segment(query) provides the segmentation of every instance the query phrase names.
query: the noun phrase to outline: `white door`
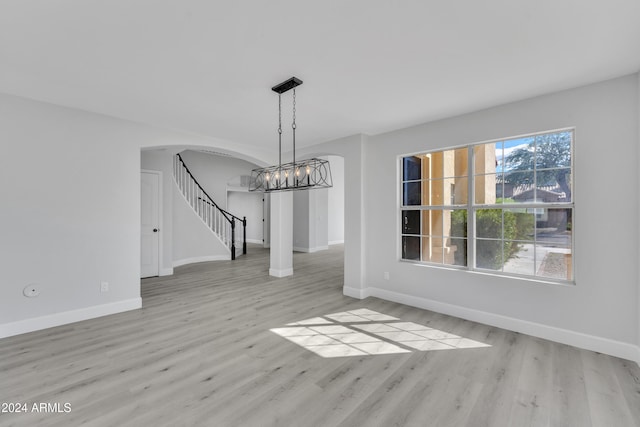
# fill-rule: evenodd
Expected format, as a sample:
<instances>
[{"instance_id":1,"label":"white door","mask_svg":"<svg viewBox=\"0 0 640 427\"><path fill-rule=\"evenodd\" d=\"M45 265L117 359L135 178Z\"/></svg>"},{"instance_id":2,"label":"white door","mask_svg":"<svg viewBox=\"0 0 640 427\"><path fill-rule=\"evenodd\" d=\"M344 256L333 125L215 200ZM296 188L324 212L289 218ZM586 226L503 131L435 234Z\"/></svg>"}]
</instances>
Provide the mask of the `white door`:
<instances>
[{"instance_id":1,"label":"white door","mask_svg":"<svg viewBox=\"0 0 640 427\"><path fill-rule=\"evenodd\" d=\"M159 276L159 235L160 231L159 226L159 221L160 177L159 173L147 172L141 172L141 278Z\"/></svg>"},{"instance_id":2,"label":"white door","mask_svg":"<svg viewBox=\"0 0 640 427\"><path fill-rule=\"evenodd\" d=\"M270 248L270 193L262 193L263 197L262 199L263 205L263 248Z\"/></svg>"}]
</instances>

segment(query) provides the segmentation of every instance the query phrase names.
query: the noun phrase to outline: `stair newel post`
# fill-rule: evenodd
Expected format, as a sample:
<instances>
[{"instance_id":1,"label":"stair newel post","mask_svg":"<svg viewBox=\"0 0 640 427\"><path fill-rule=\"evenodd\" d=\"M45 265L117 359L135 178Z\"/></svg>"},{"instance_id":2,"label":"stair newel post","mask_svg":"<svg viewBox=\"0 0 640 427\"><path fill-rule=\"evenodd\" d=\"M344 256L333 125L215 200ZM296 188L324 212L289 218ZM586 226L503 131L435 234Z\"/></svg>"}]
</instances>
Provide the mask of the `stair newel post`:
<instances>
[{"instance_id":1,"label":"stair newel post","mask_svg":"<svg viewBox=\"0 0 640 427\"><path fill-rule=\"evenodd\" d=\"M244 216L242 221L243 225L243 254L247 255L246 254L247 252L246 235L246 226L247 222L246 220L246 216Z\"/></svg>"},{"instance_id":2,"label":"stair newel post","mask_svg":"<svg viewBox=\"0 0 640 427\"><path fill-rule=\"evenodd\" d=\"M231 222L231 259L235 261L235 217Z\"/></svg>"}]
</instances>

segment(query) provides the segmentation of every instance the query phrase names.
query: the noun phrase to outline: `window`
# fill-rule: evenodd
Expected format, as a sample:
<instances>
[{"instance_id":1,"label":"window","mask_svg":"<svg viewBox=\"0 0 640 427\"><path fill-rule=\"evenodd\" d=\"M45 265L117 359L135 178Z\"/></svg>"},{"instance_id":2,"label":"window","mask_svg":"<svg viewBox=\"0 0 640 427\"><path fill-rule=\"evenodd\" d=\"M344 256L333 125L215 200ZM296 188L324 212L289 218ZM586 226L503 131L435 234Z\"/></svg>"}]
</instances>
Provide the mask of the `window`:
<instances>
[{"instance_id":1,"label":"window","mask_svg":"<svg viewBox=\"0 0 640 427\"><path fill-rule=\"evenodd\" d=\"M572 163L573 130L565 130L538 134L440 151L422 153L402 157L401 172L401 259L511 275L533 277L562 282L573 280L572 243L573 206Z\"/></svg>"}]
</instances>

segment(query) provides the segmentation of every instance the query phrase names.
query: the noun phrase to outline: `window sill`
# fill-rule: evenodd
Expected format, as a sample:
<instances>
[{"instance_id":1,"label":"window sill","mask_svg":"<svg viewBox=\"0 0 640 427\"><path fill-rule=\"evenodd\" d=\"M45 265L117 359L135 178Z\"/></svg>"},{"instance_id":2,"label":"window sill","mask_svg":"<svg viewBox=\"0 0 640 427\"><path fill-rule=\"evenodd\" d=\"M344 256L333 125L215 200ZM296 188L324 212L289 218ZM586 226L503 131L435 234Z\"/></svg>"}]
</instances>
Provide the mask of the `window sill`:
<instances>
[{"instance_id":1,"label":"window sill","mask_svg":"<svg viewBox=\"0 0 640 427\"><path fill-rule=\"evenodd\" d=\"M555 280L538 276L527 276L498 272L494 272L490 270L472 269L463 266L447 265L416 261L412 260L398 259L400 263L411 265L421 268L423 267L443 270L454 271L475 275L490 276L496 278L514 279L531 283L537 283L549 285L557 285L565 287L575 287L576 283L575 280Z\"/></svg>"}]
</instances>

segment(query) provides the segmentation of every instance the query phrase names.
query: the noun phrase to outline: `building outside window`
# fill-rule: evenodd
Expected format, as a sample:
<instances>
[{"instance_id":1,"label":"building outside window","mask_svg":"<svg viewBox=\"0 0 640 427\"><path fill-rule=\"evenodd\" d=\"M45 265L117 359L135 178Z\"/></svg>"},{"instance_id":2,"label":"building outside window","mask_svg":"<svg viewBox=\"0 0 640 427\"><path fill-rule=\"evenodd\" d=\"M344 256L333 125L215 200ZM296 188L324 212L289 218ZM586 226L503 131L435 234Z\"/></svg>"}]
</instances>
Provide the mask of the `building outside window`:
<instances>
[{"instance_id":1,"label":"building outside window","mask_svg":"<svg viewBox=\"0 0 640 427\"><path fill-rule=\"evenodd\" d=\"M561 130L443 150L410 155L401 157L401 259L410 261L483 271L563 282L573 281L573 219L574 213L572 176L573 130Z\"/></svg>"}]
</instances>

